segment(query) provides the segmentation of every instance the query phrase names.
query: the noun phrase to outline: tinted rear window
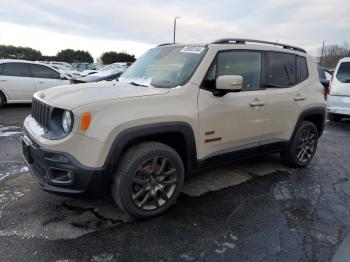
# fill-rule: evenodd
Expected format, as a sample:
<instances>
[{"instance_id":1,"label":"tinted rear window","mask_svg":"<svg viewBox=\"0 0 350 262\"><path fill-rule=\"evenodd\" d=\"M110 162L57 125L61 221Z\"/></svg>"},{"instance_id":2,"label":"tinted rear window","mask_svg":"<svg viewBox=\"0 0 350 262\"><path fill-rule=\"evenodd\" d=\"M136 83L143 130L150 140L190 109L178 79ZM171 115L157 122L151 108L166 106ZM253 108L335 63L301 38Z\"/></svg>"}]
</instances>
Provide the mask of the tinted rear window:
<instances>
[{"instance_id":1,"label":"tinted rear window","mask_svg":"<svg viewBox=\"0 0 350 262\"><path fill-rule=\"evenodd\" d=\"M337 72L336 77L340 82L345 83L350 83L350 62L342 62L339 67Z\"/></svg>"},{"instance_id":2,"label":"tinted rear window","mask_svg":"<svg viewBox=\"0 0 350 262\"><path fill-rule=\"evenodd\" d=\"M3 71L3 75L8 76L27 77L31 76L30 75L29 70L27 64L23 63L6 63L4 68Z\"/></svg>"},{"instance_id":3,"label":"tinted rear window","mask_svg":"<svg viewBox=\"0 0 350 262\"><path fill-rule=\"evenodd\" d=\"M283 53L275 52L268 52L268 59L267 78L268 84L286 87L294 85L296 82L296 56L292 54Z\"/></svg>"},{"instance_id":4,"label":"tinted rear window","mask_svg":"<svg viewBox=\"0 0 350 262\"><path fill-rule=\"evenodd\" d=\"M4 69L4 64L0 64L0 75L2 75L3 67Z\"/></svg>"}]
</instances>

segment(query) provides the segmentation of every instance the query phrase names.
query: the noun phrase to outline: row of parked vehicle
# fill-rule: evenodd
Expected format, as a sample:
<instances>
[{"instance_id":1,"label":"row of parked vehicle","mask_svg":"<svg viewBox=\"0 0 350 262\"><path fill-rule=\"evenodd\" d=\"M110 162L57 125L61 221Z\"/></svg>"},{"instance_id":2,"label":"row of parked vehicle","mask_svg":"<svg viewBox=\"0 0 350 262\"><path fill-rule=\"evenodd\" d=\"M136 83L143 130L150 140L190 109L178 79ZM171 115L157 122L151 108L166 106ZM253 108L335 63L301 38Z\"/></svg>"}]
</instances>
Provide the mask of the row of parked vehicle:
<instances>
[{"instance_id":1,"label":"row of parked vehicle","mask_svg":"<svg viewBox=\"0 0 350 262\"><path fill-rule=\"evenodd\" d=\"M80 83L96 82L106 80L112 80L116 79L127 69L128 65L127 63L115 63L102 67L101 65L84 63L69 64L64 62L37 62L9 59L0 59L0 107L6 103L30 103L35 92L52 87L71 84Z\"/></svg>"},{"instance_id":2,"label":"row of parked vehicle","mask_svg":"<svg viewBox=\"0 0 350 262\"><path fill-rule=\"evenodd\" d=\"M78 82L92 82L104 80L109 80L114 79L120 75L129 65L129 63L123 62L118 62L105 66L99 64L83 63L72 63L71 65L65 62L58 62L54 61L50 62L45 62L37 61L41 63L48 65L61 72L65 74L72 79ZM90 75L94 75L94 77L87 77Z\"/></svg>"}]
</instances>

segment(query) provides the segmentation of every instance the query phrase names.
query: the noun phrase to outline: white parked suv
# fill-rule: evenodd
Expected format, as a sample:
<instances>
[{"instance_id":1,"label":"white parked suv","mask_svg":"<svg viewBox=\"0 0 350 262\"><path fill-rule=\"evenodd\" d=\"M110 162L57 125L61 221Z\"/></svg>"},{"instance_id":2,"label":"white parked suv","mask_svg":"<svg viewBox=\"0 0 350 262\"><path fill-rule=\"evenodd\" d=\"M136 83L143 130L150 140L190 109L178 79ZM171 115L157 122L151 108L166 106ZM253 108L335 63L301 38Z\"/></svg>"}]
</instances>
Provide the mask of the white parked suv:
<instances>
[{"instance_id":1,"label":"white parked suv","mask_svg":"<svg viewBox=\"0 0 350 262\"><path fill-rule=\"evenodd\" d=\"M318 140L324 129L326 109L322 85L319 80L315 59L308 55L303 49L288 45L255 40L237 39L222 39L209 44L166 44L152 48L125 71L118 81L80 84L69 87L58 87L36 93L33 100L32 111L24 123L23 153L32 173L43 190L68 195L86 194L99 192L111 194L120 208L131 215L140 218L147 218L160 214L172 205L180 193L186 176L197 170L239 159L275 152L280 152L284 162L292 167L301 168L309 164L315 154Z\"/></svg>"},{"instance_id":2,"label":"white parked suv","mask_svg":"<svg viewBox=\"0 0 350 262\"><path fill-rule=\"evenodd\" d=\"M329 120L334 121L339 121L345 117L350 118L350 57L345 57L347 58L340 59L333 74L330 85L330 92L327 99L328 109L328 116Z\"/></svg>"},{"instance_id":3,"label":"white parked suv","mask_svg":"<svg viewBox=\"0 0 350 262\"><path fill-rule=\"evenodd\" d=\"M0 60L0 107L7 103L31 103L33 95L35 92L59 85L67 85L71 83L68 79L66 75L47 65L35 62L16 60L4 60Z\"/></svg>"}]
</instances>

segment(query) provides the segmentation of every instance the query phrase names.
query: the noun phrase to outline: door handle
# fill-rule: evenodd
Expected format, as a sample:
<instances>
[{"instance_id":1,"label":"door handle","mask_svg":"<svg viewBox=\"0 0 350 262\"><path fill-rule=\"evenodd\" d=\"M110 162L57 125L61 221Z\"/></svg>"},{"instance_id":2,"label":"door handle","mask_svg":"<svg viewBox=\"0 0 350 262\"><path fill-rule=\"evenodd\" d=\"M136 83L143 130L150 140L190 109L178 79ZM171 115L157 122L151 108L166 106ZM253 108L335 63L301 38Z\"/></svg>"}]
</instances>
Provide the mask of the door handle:
<instances>
[{"instance_id":1,"label":"door handle","mask_svg":"<svg viewBox=\"0 0 350 262\"><path fill-rule=\"evenodd\" d=\"M46 82L40 81L37 83L42 84Z\"/></svg>"},{"instance_id":2,"label":"door handle","mask_svg":"<svg viewBox=\"0 0 350 262\"><path fill-rule=\"evenodd\" d=\"M298 94L294 97L294 101L301 101L306 99L306 96L299 93L300 94Z\"/></svg>"},{"instance_id":3,"label":"door handle","mask_svg":"<svg viewBox=\"0 0 350 262\"><path fill-rule=\"evenodd\" d=\"M257 99L253 99L255 100L251 101L249 105L253 107L262 106L266 105L265 104L265 101L264 101Z\"/></svg>"},{"instance_id":4,"label":"door handle","mask_svg":"<svg viewBox=\"0 0 350 262\"><path fill-rule=\"evenodd\" d=\"M2 82L7 82L7 80L5 79L1 79L3 80L0 80Z\"/></svg>"}]
</instances>

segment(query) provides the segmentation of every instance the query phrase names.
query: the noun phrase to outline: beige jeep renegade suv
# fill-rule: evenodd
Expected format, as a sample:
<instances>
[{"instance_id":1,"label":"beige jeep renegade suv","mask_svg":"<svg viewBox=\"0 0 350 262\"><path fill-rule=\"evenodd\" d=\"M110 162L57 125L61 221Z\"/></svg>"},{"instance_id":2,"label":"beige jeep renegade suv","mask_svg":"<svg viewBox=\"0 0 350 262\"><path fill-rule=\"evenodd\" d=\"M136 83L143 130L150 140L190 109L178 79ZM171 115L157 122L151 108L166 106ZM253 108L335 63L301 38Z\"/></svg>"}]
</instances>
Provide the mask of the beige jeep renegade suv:
<instances>
[{"instance_id":1,"label":"beige jeep renegade suv","mask_svg":"<svg viewBox=\"0 0 350 262\"><path fill-rule=\"evenodd\" d=\"M31 115L26 118L24 125L23 152L31 171L43 190L68 195L99 192L110 193L120 208L130 215L140 218L147 218L160 214L171 206L179 195L186 176L196 170L221 163L267 153L280 152L284 162L293 167L301 168L310 163L316 151L318 139L323 133L326 110L322 87L319 81L315 60L302 49L293 46L262 41L242 39L222 39L212 43L195 45L167 44L152 48L141 57L116 81L57 87L38 92L34 95Z\"/></svg>"}]
</instances>

